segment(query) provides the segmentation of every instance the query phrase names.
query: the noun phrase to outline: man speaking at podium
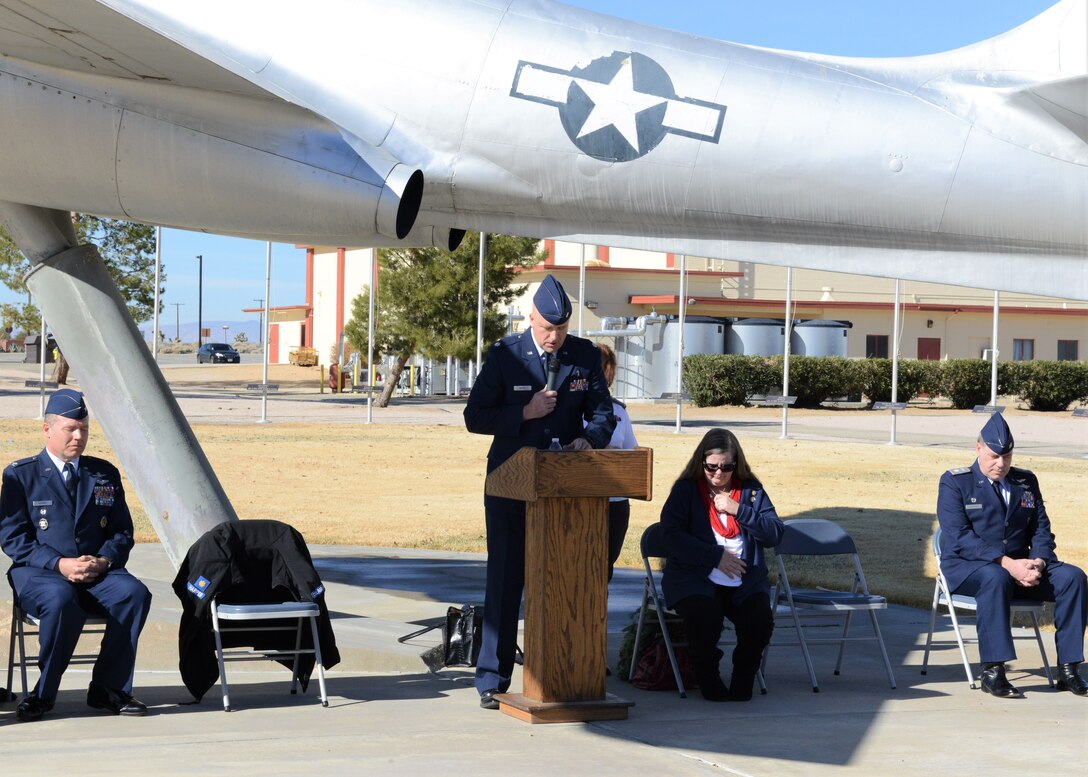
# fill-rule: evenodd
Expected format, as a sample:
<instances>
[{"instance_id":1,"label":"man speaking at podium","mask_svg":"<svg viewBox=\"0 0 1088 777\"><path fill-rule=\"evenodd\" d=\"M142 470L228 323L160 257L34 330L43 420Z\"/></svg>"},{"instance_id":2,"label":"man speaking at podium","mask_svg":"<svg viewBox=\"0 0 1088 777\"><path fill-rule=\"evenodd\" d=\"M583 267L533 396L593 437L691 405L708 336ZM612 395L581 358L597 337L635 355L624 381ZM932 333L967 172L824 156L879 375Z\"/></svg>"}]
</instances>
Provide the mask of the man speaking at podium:
<instances>
[{"instance_id":1,"label":"man speaking at podium","mask_svg":"<svg viewBox=\"0 0 1088 777\"><path fill-rule=\"evenodd\" d=\"M611 401L598 350L588 339L567 336L572 305L559 282L549 273L534 296L529 331L510 335L492 345L471 391L463 414L469 432L494 436L487 459L488 474L524 446L547 449L555 438L567 451L607 447L615 425ZM524 584L525 527L525 503L520 501L484 495L488 556L482 642L474 680L484 709L499 709L499 701L493 697L509 690L515 656L519 615Z\"/></svg>"}]
</instances>

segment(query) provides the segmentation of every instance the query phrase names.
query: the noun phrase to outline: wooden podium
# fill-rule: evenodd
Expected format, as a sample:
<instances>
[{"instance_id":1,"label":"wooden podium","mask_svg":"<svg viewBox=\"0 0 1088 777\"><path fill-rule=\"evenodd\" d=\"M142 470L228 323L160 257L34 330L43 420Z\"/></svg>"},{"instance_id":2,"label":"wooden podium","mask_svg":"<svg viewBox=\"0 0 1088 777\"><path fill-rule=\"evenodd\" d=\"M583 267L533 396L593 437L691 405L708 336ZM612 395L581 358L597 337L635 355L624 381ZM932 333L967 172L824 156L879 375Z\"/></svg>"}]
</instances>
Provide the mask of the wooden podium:
<instances>
[{"instance_id":1,"label":"wooden podium","mask_svg":"<svg viewBox=\"0 0 1088 777\"><path fill-rule=\"evenodd\" d=\"M607 585L607 532L608 496L621 496L649 501L652 494L652 450L644 447L632 450L546 451L528 447L522 449L487 476L485 490L488 495L526 501L524 693L497 695L501 711L530 723L541 723L626 719L631 702L606 693Z\"/></svg>"}]
</instances>

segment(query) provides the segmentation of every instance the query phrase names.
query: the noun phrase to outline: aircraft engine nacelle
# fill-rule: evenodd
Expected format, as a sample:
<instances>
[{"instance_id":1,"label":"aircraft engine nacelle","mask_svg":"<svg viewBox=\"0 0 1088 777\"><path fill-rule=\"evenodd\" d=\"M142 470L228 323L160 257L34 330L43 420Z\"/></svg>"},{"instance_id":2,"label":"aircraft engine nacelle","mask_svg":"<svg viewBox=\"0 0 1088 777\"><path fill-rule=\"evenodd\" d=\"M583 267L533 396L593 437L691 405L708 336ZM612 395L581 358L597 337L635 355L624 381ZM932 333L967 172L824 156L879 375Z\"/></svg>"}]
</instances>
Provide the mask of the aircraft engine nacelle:
<instances>
[{"instance_id":1,"label":"aircraft engine nacelle","mask_svg":"<svg viewBox=\"0 0 1088 777\"><path fill-rule=\"evenodd\" d=\"M291 242L313 242L317 234L330 244L356 244L367 234L394 242L410 235L420 208L424 186L423 172L344 134L326 121L288 103L34 68L0 60L0 104L5 106L0 125L5 140L0 149L0 199L150 223ZM72 143L72 129L78 127L80 143Z\"/></svg>"},{"instance_id":2,"label":"aircraft engine nacelle","mask_svg":"<svg viewBox=\"0 0 1088 777\"><path fill-rule=\"evenodd\" d=\"M378 239L372 242L372 247L407 248L435 247L445 251L452 252L458 248L466 235L465 229L429 225L417 223L411 231L404 239L395 241Z\"/></svg>"}]
</instances>

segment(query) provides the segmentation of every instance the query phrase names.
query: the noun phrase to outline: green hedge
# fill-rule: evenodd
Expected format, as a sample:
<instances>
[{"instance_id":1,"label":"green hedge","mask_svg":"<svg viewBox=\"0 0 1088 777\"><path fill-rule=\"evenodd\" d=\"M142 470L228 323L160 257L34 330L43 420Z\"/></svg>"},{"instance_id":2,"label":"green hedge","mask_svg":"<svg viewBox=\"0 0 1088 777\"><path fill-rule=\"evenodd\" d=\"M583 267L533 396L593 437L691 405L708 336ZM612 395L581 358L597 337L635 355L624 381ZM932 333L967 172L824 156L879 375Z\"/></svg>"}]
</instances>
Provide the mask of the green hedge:
<instances>
[{"instance_id":1,"label":"green hedge","mask_svg":"<svg viewBox=\"0 0 1088 777\"><path fill-rule=\"evenodd\" d=\"M1072 403L1088 401L1088 363L1064 361L1030 361L999 364L999 385L1002 366L1005 367L1008 391L1015 394L1028 405L1029 409L1044 411L1063 411Z\"/></svg>"},{"instance_id":2,"label":"green hedge","mask_svg":"<svg viewBox=\"0 0 1088 777\"><path fill-rule=\"evenodd\" d=\"M839 357L816 357L792 356L790 362L790 394L798 397L795 407L816 407L829 398L866 399L870 402L891 400L891 361L887 359L846 359ZM783 356L770 357L702 354L685 357L683 386L698 407L747 404L752 395L780 391ZM907 402L921 394L940 395L948 398L956 408L966 409L989 403L991 395L991 362L981 359L961 359L941 361L924 361L908 359L899 361L897 401ZM1004 396L1015 396L1034 410L1065 410L1071 403L1088 401L1088 364L1080 362L1033 361L1029 362L998 362L998 394Z\"/></svg>"},{"instance_id":3,"label":"green hedge","mask_svg":"<svg viewBox=\"0 0 1088 777\"><path fill-rule=\"evenodd\" d=\"M853 366L854 362L841 357L790 356L789 395L798 397L793 407L804 408L817 408L823 401L834 398L860 399L861 389L856 377L857 370ZM784 358L779 356L769 358L776 375L779 379L776 384L780 386Z\"/></svg>"},{"instance_id":4,"label":"green hedge","mask_svg":"<svg viewBox=\"0 0 1088 777\"><path fill-rule=\"evenodd\" d=\"M989 404L991 397L992 365L990 361L979 358L953 359L940 362L940 378L939 393L948 398L956 409L970 409L977 405ZM1016 395L1015 386L1010 384L1010 376L1009 363L998 362L997 393L1001 395Z\"/></svg>"},{"instance_id":5,"label":"green hedge","mask_svg":"<svg viewBox=\"0 0 1088 777\"><path fill-rule=\"evenodd\" d=\"M907 402L922 394L939 394L940 384L940 362L916 360L899 360L896 402ZM855 381L860 385L861 394L870 402L891 402L892 372L892 360L885 358L854 360L852 364L856 374Z\"/></svg>"},{"instance_id":6,"label":"green hedge","mask_svg":"<svg viewBox=\"0 0 1088 777\"><path fill-rule=\"evenodd\" d=\"M744 405L752 394L765 393L780 385L780 370L776 372L764 357L755 356L702 354L685 357L683 361L683 387L697 406Z\"/></svg>"}]
</instances>

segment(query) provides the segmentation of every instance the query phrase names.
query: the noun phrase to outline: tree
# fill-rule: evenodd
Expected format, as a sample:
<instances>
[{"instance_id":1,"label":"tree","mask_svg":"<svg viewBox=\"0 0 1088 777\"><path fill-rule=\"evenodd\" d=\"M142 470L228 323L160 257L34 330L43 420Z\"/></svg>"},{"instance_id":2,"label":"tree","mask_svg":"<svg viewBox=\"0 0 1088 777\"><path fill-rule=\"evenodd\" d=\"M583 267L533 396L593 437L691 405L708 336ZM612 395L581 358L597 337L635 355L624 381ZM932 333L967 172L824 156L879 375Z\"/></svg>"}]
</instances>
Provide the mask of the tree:
<instances>
[{"instance_id":1,"label":"tree","mask_svg":"<svg viewBox=\"0 0 1088 777\"><path fill-rule=\"evenodd\" d=\"M145 321L153 317L155 292L154 285L155 246L154 227L84 214L72 214L79 243L95 243L135 322ZM1 227L0 229L0 282L17 293L28 293L24 278L30 269L30 263ZM22 330L23 334L38 330L41 316L36 306L29 301L22 305L0 305L3 325ZM66 382L68 365L61 353L54 371L54 380L62 384ZM160 274L164 283L166 274Z\"/></svg>"},{"instance_id":2,"label":"tree","mask_svg":"<svg viewBox=\"0 0 1088 777\"><path fill-rule=\"evenodd\" d=\"M455 252L432 248L388 249L380 251L375 344L375 353L395 354L397 358L377 403L380 408L386 406L405 366L414 353L437 359L451 355L459 359L474 358L476 349L479 233L469 233ZM484 298L484 341L488 342L502 337L506 331L506 318L494 308L511 302L524 291L524 286L512 286L518 270L543 262L544 253L537 250L538 239L491 235L486 243ZM352 318L345 327L345 334L358 353L366 353L370 293L368 288L352 301Z\"/></svg>"}]
</instances>

